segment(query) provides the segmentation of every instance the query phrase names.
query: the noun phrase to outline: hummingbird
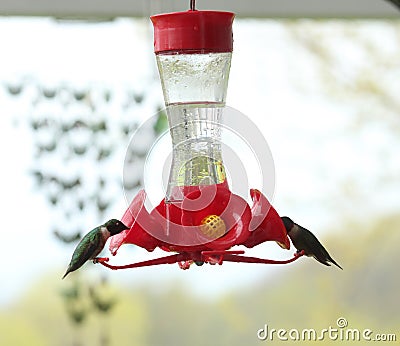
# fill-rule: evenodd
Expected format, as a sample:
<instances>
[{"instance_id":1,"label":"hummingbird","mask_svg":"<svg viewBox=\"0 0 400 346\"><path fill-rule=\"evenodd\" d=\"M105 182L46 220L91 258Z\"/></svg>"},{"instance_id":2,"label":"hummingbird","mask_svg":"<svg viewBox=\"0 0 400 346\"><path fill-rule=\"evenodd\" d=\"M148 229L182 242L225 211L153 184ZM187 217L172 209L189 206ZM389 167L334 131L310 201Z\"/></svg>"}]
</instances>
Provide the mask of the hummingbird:
<instances>
[{"instance_id":1,"label":"hummingbird","mask_svg":"<svg viewBox=\"0 0 400 346\"><path fill-rule=\"evenodd\" d=\"M327 251L315 236L314 234L305 228L295 223L288 217L285 216L281 218L286 229L287 233L298 252L304 250L304 254L310 257L314 257L318 261L323 264L329 266L331 265L331 263L343 270L343 268L331 257Z\"/></svg>"},{"instance_id":2,"label":"hummingbird","mask_svg":"<svg viewBox=\"0 0 400 346\"><path fill-rule=\"evenodd\" d=\"M95 259L104 247L106 242L109 237L117 234L129 228L120 221L116 219L111 219L104 224L95 228L85 235L81 240L74 251L66 272L62 278L63 280L69 273L78 269L87 261L91 259Z\"/></svg>"}]
</instances>

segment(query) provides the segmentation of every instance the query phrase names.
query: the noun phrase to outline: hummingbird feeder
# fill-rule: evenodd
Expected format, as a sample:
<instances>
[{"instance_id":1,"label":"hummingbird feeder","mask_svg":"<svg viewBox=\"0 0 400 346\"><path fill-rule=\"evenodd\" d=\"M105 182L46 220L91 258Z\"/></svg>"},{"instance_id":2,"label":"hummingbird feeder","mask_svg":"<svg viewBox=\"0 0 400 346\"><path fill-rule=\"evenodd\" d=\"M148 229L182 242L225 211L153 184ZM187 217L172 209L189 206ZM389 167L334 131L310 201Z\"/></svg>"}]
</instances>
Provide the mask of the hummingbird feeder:
<instances>
[{"instance_id":1,"label":"hummingbird feeder","mask_svg":"<svg viewBox=\"0 0 400 346\"><path fill-rule=\"evenodd\" d=\"M151 17L154 28L154 48L162 86L173 146L172 161L165 198L150 213L145 207L146 192L142 190L134 197L121 220L129 229L111 237L110 250L114 256L122 244L133 244L150 251L159 248L173 254L163 257L121 266L115 266L108 263L108 258L100 258L96 261L111 269L122 269L163 264L178 263L181 269L188 269L191 264L221 264L225 261L272 264L284 264L292 262L304 254L300 251L288 260L274 260L243 256L244 250L230 250L235 246L241 245L250 248L267 241L275 241L284 249L290 249L290 242L281 218L263 194L257 189L250 189L252 207L241 197L231 191L226 178L221 142L221 119L223 115L233 46L232 25L235 13L228 12L195 10L193 0L189 11L155 15Z\"/></svg>"}]
</instances>

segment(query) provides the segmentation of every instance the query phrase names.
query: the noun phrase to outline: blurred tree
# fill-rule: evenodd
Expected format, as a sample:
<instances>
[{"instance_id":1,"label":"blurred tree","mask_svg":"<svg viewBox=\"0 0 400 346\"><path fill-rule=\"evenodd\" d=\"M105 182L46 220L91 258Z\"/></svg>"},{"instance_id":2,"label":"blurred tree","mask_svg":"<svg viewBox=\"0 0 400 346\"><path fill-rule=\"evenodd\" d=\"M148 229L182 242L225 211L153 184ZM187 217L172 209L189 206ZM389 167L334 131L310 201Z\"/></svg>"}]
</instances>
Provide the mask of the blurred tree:
<instances>
[{"instance_id":1,"label":"blurred tree","mask_svg":"<svg viewBox=\"0 0 400 346\"><path fill-rule=\"evenodd\" d=\"M306 91L317 89L325 93L327 97L352 106L359 111L359 117L354 119L354 125L360 126L375 122L383 123L390 131L400 132L400 120L398 116L400 109L400 100L397 93L400 84L398 76L400 69L400 21L392 20L384 21L380 20L374 23L362 21L341 22L333 20L327 21L322 25L317 25L313 22L305 20L292 21L287 27L292 42L291 49L295 50L302 56L307 56L307 60L300 60L293 65L298 68L302 68L310 73L293 74L293 84ZM314 71L310 71L309 66L313 66ZM310 78L318 85L310 83Z\"/></svg>"},{"instance_id":2,"label":"blurred tree","mask_svg":"<svg viewBox=\"0 0 400 346\"><path fill-rule=\"evenodd\" d=\"M167 128L166 118L159 105L153 101L149 107L146 97L152 86L140 92L129 90L114 90L105 86L94 85L86 88L75 88L71 85L56 85L49 87L30 79L24 84L8 84L7 89L11 97L18 97L26 87L34 87L36 91L32 100L32 110L27 119L32 132L34 144L34 159L32 163L31 174L40 193L44 195L54 216L52 233L61 243L75 245L87 231L84 227L89 224L91 228L104 222L105 217L113 212L114 205L123 198L122 189L130 190L139 188L143 182L141 170L123 185L120 178L129 137L138 126L138 114L153 109L152 113L158 114L150 120L155 124L145 135L149 137L146 145L138 151L131 147L128 154L131 165L136 159L141 161L157 136ZM101 291L107 290L107 278L101 278L101 284L96 285L78 274L69 280L73 282L59 293L65 302L65 310L77 334L74 345L84 345L79 336L90 314L96 313L103 322L99 325L101 346L109 345L110 340L106 317L110 314L117 301L116 296L102 297Z\"/></svg>"},{"instance_id":3,"label":"blurred tree","mask_svg":"<svg viewBox=\"0 0 400 346\"><path fill-rule=\"evenodd\" d=\"M288 65L293 70L291 82L296 89L316 103L323 103L327 109L326 115L322 110L321 115L309 118L314 128L320 127L325 136L330 134L326 129L330 122L340 124L332 134L332 141L315 131L313 139L320 149L313 158L303 158L314 160L320 167L314 169L320 171L320 176L326 176L325 186L333 186L321 199L325 206L334 210L342 218L358 216L362 217L367 211L384 215L389 211L395 211L399 205L399 198L394 196L393 191L399 190L399 177L400 161L396 159L396 150L400 145L400 99L397 94L400 89L400 21L396 20L365 21L361 20L349 21L327 20L321 25L309 20L298 20L289 22L286 28L290 41L288 45L288 57L295 53L298 59L292 59ZM340 178L333 182L329 180L333 171ZM300 130L307 131L307 126ZM361 207L353 208L354 204Z\"/></svg>"}]
</instances>

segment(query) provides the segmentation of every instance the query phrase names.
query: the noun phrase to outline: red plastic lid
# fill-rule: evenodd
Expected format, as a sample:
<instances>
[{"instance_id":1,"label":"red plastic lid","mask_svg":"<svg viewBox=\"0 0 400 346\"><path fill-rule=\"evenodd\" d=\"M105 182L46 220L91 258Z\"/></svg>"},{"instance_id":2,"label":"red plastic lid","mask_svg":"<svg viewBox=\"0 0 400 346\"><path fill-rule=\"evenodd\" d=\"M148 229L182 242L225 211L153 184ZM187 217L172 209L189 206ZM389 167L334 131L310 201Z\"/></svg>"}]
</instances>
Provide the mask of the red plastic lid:
<instances>
[{"instance_id":1,"label":"red plastic lid","mask_svg":"<svg viewBox=\"0 0 400 346\"><path fill-rule=\"evenodd\" d=\"M176 51L184 51L188 50L192 51L221 52L231 52L233 48L233 44L232 25L234 17L234 13L230 12L188 10L190 11L170 13L150 16L154 26L154 47L156 53Z\"/></svg>"}]
</instances>

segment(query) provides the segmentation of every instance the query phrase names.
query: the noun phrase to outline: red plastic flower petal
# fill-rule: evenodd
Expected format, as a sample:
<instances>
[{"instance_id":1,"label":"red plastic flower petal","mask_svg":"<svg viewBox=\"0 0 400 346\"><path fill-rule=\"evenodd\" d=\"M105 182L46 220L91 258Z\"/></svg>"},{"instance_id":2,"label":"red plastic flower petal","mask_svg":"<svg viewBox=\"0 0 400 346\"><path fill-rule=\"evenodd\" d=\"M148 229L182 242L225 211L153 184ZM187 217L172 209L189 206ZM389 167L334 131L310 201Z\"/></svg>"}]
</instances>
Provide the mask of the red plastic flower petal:
<instances>
[{"instance_id":1,"label":"red plastic flower petal","mask_svg":"<svg viewBox=\"0 0 400 346\"><path fill-rule=\"evenodd\" d=\"M248 227L251 217L250 209L246 201L239 196L234 194L223 184L205 186L198 190L192 192L187 195L182 204L182 225L188 225L201 226L203 220L209 216L217 216L221 218L225 225L225 235L212 241L208 247L214 250L223 250L228 249L234 245L240 244L247 239L250 234Z\"/></svg>"},{"instance_id":2,"label":"red plastic flower petal","mask_svg":"<svg viewBox=\"0 0 400 346\"><path fill-rule=\"evenodd\" d=\"M197 186L193 186L188 189L184 190L185 196L182 202L166 203L164 199L151 213L150 216L160 227L151 234L160 241L160 247L164 249L168 249L172 251L186 251L191 252L195 251L227 249L245 240L250 234L248 230L248 225L251 218L251 212L249 207L243 199L231 193L226 184L216 184L218 185ZM209 217L218 220L223 226L223 236L212 237L204 231L202 221Z\"/></svg>"},{"instance_id":3,"label":"red plastic flower petal","mask_svg":"<svg viewBox=\"0 0 400 346\"><path fill-rule=\"evenodd\" d=\"M126 226L130 227L130 229L124 231L112 237L109 248L112 254L115 255L122 244L127 243L134 244L142 247L149 251L153 251L159 245L159 241L151 235L152 231L159 227L151 218L144 205L146 194L144 190L140 190L134 198L123 216L121 220Z\"/></svg>"},{"instance_id":4,"label":"red plastic flower petal","mask_svg":"<svg viewBox=\"0 0 400 346\"><path fill-rule=\"evenodd\" d=\"M251 209L252 217L249 227L251 234L243 244L247 247L251 248L266 241L275 241L283 248L290 249L290 242L284 225L279 215L264 195L258 189L251 189L250 194L253 201L253 205Z\"/></svg>"},{"instance_id":5,"label":"red plastic flower petal","mask_svg":"<svg viewBox=\"0 0 400 346\"><path fill-rule=\"evenodd\" d=\"M144 205L146 195L143 189L134 198L121 220L129 229L111 238L110 251L115 255L119 247L125 243L135 244L151 251L157 247L171 251L188 252L210 250L226 250L235 245L244 245L248 247L252 247L266 241L273 240L288 250L291 246L283 224L278 214L265 197L257 189L249 190L254 203L251 210L246 201L239 196L234 194L228 189L226 184L192 187L186 194L184 200L180 203L166 203L164 199L152 212L148 213ZM206 232L215 230L217 224L223 234Z\"/></svg>"},{"instance_id":6,"label":"red plastic flower petal","mask_svg":"<svg viewBox=\"0 0 400 346\"><path fill-rule=\"evenodd\" d=\"M188 225L184 226L181 224L182 210L176 203L166 203L164 198L157 207L149 214L157 223L160 226L151 234L158 239L163 249L168 249L171 251L200 251L206 249L204 244L210 241L201 233L197 227Z\"/></svg>"},{"instance_id":7,"label":"red plastic flower petal","mask_svg":"<svg viewBox=\"0 0 400 346\"><path fill-rule=\"evenodd\" d=\"M199 225L203 219L210 215L220 215L227 209L228 203L230 203L232 192L227 188L221 184L214 185L199 186L199 188L185 195L185 198L182 204L182 216L181 221L182 225Z\"/></svg>"}]
</instances>

